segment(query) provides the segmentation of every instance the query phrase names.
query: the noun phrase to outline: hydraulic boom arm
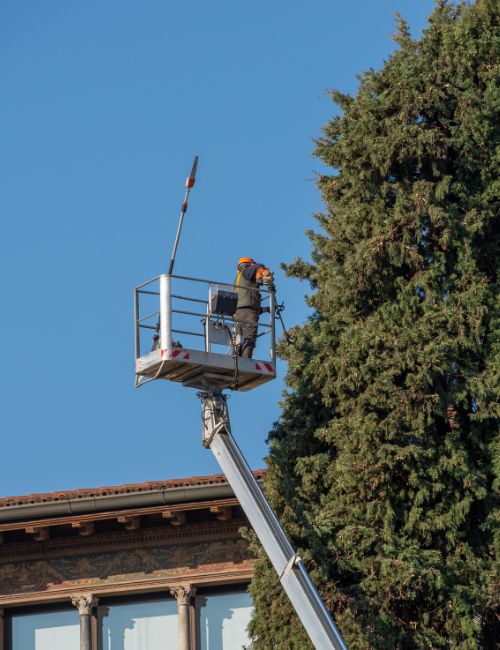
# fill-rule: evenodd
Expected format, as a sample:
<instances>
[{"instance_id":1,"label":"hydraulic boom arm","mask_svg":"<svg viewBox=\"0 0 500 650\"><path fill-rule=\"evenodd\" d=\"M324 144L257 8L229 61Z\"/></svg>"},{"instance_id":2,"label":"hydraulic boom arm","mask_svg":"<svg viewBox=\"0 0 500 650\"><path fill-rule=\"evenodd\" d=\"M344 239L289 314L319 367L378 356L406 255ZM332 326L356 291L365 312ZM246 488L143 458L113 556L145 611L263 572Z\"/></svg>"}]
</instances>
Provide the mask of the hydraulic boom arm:
<instances>
[{"instance_id":1,"label":"hydraulic boom arm","mask_svg":"<svg viewBox=\"0 0 500 650\"><path fill-rule=\"evenodd\" d=\"M296 554L231 434L226 396L216 390L208 390L199 394L202 400L203 445L211 449L250 522L265 551L278 574L281 582L295 610L303 624L316 650L347 650L347 646L324 604L309 575L300 556Z\"/></svg>"}]
</instances>

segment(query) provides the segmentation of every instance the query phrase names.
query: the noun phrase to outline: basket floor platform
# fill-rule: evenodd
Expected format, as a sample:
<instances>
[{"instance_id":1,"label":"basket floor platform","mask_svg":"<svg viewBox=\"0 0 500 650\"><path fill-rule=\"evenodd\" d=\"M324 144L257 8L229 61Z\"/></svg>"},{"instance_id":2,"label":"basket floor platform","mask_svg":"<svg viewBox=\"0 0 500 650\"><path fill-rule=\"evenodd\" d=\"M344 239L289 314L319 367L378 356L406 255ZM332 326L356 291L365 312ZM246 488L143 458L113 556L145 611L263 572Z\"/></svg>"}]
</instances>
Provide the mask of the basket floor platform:
<instances>
[{"instance_id":1,"label":"basket floor platform","mask_svg":"<svg viewBox=\"0 0 500 650\"><path fill-rule=\"evenodd\" d=\"M241 391L248 391L274 379L276 375L275 369L272 364L266 361L238 357L238 388L235 384L235 364L232 356L211 352L183 348L175 349L169 353L158 349L138 358L136 362L136 374L148 378L163 379L178 382L190 387L204 389L210 384L217 385L221 388L237 389Z\"/></svg>"}]
</instances>

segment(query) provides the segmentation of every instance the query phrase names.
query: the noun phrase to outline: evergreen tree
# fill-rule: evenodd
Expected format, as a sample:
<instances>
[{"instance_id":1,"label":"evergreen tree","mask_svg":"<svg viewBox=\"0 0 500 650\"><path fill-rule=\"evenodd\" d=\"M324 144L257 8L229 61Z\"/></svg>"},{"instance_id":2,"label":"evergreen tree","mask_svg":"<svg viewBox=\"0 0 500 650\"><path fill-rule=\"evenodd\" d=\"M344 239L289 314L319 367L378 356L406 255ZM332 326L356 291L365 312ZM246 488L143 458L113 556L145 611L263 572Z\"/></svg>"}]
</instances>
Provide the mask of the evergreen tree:
<instances>
[{"instance_id":1,"label":"evergreen tree","mask_svg":"<svg viewBox=\"0 0 500 650\"><path fill-rule=\"evenodd\" d=\"M438 2L421 39L413 41L402 18L395 38L399 47L380 70L363 73L356 97L331 93L342 114L330 120L317 144L316 154L333 169L318 181L327 210L317 217L321 231L308 233L313 245L312 264L299 259L286 268L290 275L310 282L312 315L304 326L295 329L295 344L280 349L289 366L282 414L270 435L266 491L292 541L298 549L351 649L494 648L499 614L499 517L495 497L500 486L498 309L500 113L499 73L500 53L499 6L495 0L479 0L473 5ZM305 650L312 647L273 571L261 552L251 590L256 610L250 626L253 650Z\"/></svg>"}]
</instances>

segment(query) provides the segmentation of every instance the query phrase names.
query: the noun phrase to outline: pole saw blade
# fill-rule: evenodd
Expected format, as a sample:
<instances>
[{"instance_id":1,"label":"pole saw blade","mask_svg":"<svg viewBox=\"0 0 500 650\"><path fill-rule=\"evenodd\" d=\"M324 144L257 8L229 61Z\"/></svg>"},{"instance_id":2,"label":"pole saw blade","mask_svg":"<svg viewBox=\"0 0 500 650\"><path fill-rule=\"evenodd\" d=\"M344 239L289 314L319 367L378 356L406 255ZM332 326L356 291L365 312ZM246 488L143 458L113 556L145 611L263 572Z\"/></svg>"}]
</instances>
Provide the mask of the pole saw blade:
<instances>
[{"instance_id":1,"label":"pole saw blade","mask_svg":"<svg viewBox=\"0 0 500 650\"><path fill-rule=\"evenodd\" d=\"M198 162L198 156L195 156L191 172L189 176L186 181L186 189L190 189L194 186Z\"/></svg>"}]
</instances>

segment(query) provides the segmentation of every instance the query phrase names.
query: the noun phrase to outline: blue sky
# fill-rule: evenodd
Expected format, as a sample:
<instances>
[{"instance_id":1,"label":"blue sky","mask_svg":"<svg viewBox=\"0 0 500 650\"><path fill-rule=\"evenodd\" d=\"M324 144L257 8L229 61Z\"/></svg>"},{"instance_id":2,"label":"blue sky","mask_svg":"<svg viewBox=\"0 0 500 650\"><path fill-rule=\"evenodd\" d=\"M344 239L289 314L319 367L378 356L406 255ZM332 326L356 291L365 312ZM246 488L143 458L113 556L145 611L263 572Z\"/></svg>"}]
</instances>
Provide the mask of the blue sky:
<instances>
[{"instance_id":1,"label":"blue sky","mask_svg":"<svg viewBox=\"0 0 500 650\"><path fill-rule=\"evenodd\" d=\"M309 255L310 245L303 231L315 225L311 216L322 208L314 178L322 164L312 156L313 141L335 110L327 94L329 87L355 93L358 74L371 67L379 68L395 46L391 39L397 10L409 20L413 35L418 36L434 4L432 0L286 1L168 1L91 0L87 2L44 0L4 0L0 5L0 187L2 305L1 328L2 356L0 427L1 435L0 496L189 476L218 472L214 459L200 444L200 406L194 391L162 381L134 389L132 287L166 270L177 223L184 181L196 153L200 156L198 181L192 195L175 269L179 274L233 281L235 260L247 254L277 270L278 291L287 304L286 319L291 326L308 318L304 299L309 287L283 276L278 263ZM232 395L230 403L233 431L252 468L264 467L267 433L278 416L285 368L281 363L279 380L249 393Z\"/></svg>"}]
</instances>

